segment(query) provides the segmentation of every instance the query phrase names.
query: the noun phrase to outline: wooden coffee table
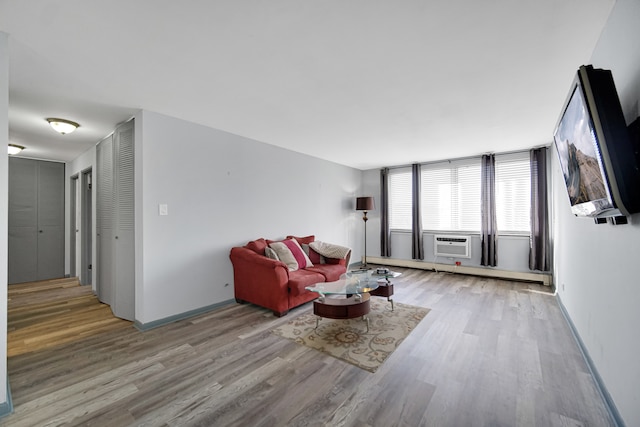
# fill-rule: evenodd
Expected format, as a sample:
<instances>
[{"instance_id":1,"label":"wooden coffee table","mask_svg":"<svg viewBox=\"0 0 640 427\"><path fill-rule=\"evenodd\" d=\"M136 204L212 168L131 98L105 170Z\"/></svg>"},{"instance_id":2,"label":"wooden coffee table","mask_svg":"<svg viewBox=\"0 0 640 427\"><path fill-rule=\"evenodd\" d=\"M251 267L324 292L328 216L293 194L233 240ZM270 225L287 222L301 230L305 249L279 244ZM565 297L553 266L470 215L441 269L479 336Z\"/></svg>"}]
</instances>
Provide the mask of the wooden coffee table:
<instances>
[{"instance_id":1,"label":"wooden coffee table","mask_svg":"<svg viewBox=\"0 0 640 427\"><path fill-rule=\"evenodd\" d=\"M319 297L314 302L314 315L316 315L316 330L321 318L340 319L350 319L360 317L366 322L368 333L369 329L369 321L366 315L370 312L370 292L378 287L378 283L374 281L361 281L357 277L349 276L334 282L325 282L306 287L307 290L318 293Z\"/></svg>"}]
</instances>

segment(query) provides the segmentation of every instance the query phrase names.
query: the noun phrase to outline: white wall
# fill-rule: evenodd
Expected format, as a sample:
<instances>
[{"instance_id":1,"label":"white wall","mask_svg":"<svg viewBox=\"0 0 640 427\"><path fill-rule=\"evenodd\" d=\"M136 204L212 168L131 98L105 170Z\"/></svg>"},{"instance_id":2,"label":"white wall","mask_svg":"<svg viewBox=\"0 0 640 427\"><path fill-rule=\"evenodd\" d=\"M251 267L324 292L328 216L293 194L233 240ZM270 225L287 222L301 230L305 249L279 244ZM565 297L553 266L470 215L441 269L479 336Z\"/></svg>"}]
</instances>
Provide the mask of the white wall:
<instances>
[{"instance_id":1,"label":"white wall","mask_svg":"<svg viewBox=\"0 0 640 427\"><path fill-rule=\"evenodd\" d=\"M358 258L360 237L355 209L355 198L361 185L361 171L314 158L242 137L151 112L143 111L136 118L136 258L136 320L143 324L217 303L233 299L233 272L229 257L230 248L260 237L275 239L284 237L288 234L301 235L315 234L317 239L355 248L354 256ZM168 204L168 216L159 216L158 204Z\"/></svg>"},{"instance_id":2,"label":"white wall","mask_svg":"<svg viewBox=\"0 0 640 427\"><path fill-rule=\"evenodd\" d=\"M8 401L7 390L7 296L8 289L7 287L8 237L8 155L0 155L0 231L0 278L0 406L6 407ZM8 37L6 33L0 32L0 147L5 147L8 143L8 75L9 68Z\"/></svg>"},{"instance_id":3,"label":"white wall","mask_svg":"<svg viewBox=\"0 0 640 427\"><path fill-rule=\"evenodd\" d=\"M607 224L595 225L593 220L573 217L570 212L568 199L556 156L553 160L555 210L553 217L556 237L555 252L555 279L560 298L586 347L593 362L626 425L640 426L640 364L638 358L640 343L638 328L640 324L640 261L640 214L633 214L628 225L612 226ZM640 98L640 51L637 44L640 39L640 2L636 0L618 0L592 56L591 63L596 67L612 70L628 124L639 115L638 104Z\"/></svg>"}]
</instances>

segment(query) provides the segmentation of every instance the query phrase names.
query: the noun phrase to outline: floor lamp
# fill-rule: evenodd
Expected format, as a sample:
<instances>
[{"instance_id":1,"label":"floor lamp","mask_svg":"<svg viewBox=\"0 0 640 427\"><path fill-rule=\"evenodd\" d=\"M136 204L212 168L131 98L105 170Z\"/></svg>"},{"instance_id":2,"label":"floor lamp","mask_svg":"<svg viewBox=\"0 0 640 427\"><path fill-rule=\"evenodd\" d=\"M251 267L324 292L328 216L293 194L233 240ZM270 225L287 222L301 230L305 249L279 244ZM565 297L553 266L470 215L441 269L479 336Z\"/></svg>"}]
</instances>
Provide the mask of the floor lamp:
<instances>
[{"instance_id":1,"label":"floor lamp","mask_svg":"<svg viewBox=\"0 0 640 427\"><path fill-rule=\"evenodd\" d=\"M367 263L367 248L366 241L367 235L366 231L367 217L367 212L372 210L375 208L374 203L374 197L357 197L356 202L356 211L364 211L363 217L364 225L364 262L361 268L366 269L368 268Z\"/></svg>"}]
</instances>

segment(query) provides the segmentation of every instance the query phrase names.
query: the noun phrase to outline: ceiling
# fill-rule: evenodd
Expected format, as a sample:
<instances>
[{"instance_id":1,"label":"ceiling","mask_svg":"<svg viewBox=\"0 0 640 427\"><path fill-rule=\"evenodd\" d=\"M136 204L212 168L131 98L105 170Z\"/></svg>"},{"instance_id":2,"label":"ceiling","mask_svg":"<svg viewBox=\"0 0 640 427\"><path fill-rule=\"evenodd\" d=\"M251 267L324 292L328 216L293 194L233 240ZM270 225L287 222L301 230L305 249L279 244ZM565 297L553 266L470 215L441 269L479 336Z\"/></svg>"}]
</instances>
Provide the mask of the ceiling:
<instances>
[{"instance_id":1,"label":"ceiling","mask_svg":"<svg viewBox=\"0 0 640 427\"><path fill-rule=\"evenodd\" d=\"M588 62L615 0L457 0L350 0L260 0L173 1L163 0L38 0L20 1L0 0L0 30L9 34L10 85L9 90L9 141L27 147L21 156L70 162L143 108L360 169L365 169L525 149L550 143L557 118L577 68ZM72 134L58 135L47 125L46 117L59 117L79 122L82 126Z\"/></svg>"}]
</instances>

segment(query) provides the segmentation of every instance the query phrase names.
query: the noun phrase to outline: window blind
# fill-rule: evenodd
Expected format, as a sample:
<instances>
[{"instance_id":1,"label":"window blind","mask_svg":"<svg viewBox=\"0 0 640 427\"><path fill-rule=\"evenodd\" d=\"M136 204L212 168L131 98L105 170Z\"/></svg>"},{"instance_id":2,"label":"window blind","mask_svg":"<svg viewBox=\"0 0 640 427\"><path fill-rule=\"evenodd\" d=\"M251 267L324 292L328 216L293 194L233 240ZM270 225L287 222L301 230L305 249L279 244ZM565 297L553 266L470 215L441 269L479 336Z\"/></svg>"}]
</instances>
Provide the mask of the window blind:
<instances>
[{"instance_id":1,"label":"window blind","mask_svg":"<svg viewBox=\"0 0 640 427\"><path fill-rule=\"evenodd\" d=\"M479 232L481 217L481 170L479 158L467 159L422 165L421 184L422 224L424 230L441 231ZM524 152L496 155L496 197L497 225L500 233L514 233L521 234L530 232L530 176L529 153ZM412 193L411 168L392 169L389 174L389 216L390 228L394 230L411 230L412 212L411 191Z\"/></svg>"},{"instance_id":2,"label":"window blind","mask_svg":"<svg viewBox=\"0 0 640 427\"><path fill-rule=\"evenodd\" d=\"M412 208L411 194L412 190L411 173L411 169L407 168L391 170L389 174L389 224L391 229L400 230L411 230Z\"/></svg>"},{"instance_id":3,"label":"window blind","mask_svg":"<svg viewBox=\"0 0 640 427\"><path fill-rule=\"evenodd\" d=\"M497 226L500 233L530 233L530 204L531 186L529 152L524 152L504 155L496 155L496 196Z\"/></svg>"},{"instance_id":4,"label":"window blind","mask_svg":"<svg viewBox=\"0 0 640 427\"><path fill-rule=\"evenodd\" d=\"M479 159L469 160L436 164L423 166L422 175L422 217L423 229L427 230L450 231L480 231L480 164Z\"/></svg>"}]
</instances>

